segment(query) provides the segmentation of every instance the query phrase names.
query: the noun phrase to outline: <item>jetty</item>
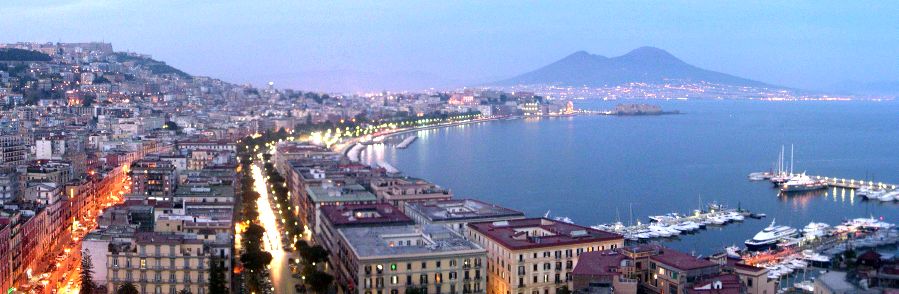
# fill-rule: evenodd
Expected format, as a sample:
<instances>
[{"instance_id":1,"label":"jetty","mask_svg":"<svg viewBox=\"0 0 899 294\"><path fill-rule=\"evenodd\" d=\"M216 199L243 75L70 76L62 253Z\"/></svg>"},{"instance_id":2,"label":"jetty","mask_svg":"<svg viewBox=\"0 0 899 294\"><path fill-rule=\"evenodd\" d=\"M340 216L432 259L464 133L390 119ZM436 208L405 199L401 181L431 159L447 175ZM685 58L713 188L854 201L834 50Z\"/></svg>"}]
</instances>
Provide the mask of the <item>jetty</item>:
<instances>
[{"instance_id":1,"label":"jetty","mask_svg":"<svg viewBox=\"0 0 899 294\"><path fill-rule=\"evenodd\" d=\"M828 188L837 187L835 188L858 189L864 188L873 189L891 189L896 190L899 184L894 183L876 182L874 181L848 178L833 177L817 175L805 175L814 180L822 181ZM756 181L765 180L773 181L775 177L779 177L777 173L769 172L756 172L749 175L750 180ZM784 174L783 176L788 178L801 175L802 174Z\"/></svg>"},{"instance_id":2,"label":"jetty","mask_svg":"<svg viewBox=\"0 0 899 294\"><path fill-rule=\"evenodd\" d=\"M415 135L411 135L406 137L405 138L403 141L396 145L396 148L401 149L405 149L417 139L417 136Z\"/></svg>"}]
</instances>

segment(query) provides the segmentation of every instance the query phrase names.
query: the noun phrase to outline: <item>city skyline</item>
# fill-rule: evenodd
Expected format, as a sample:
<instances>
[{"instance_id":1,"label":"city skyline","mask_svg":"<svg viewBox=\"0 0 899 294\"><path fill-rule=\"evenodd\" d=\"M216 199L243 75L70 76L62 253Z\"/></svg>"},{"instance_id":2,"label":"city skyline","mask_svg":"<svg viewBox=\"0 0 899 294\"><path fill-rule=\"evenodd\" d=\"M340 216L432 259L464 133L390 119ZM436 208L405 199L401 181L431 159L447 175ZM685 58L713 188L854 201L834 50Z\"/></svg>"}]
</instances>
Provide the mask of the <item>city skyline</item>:
<instances>
[{"instance_id":1,"label":"city skyline","mask_svg":"<svg viewBox=\"0 0 899 294\"><path fill-rule=\"evenodd\" d=\"M332 91L471 86L514 76L537 68L579 50L606 56L618 56L640 46L660 47L694 65L776 85L815 90L835 90L849 83L895 82L899 62L895 54L897 28L890 16L896 14L899 4L872 2L860 5L800 2L787 4L729 3L578 3L554 4L365 2L319 3L280 2L267 4L196 2L119 3L108 1L19 1L4 4L0 10L5 17L0 23L7 29L0 33L0 41L80 42L103 40L115 44L117 51L127 50L149 54L191 74L218 77L231 82L260 85L273 80L277 87Z\"/></svg>"}]
</instances>

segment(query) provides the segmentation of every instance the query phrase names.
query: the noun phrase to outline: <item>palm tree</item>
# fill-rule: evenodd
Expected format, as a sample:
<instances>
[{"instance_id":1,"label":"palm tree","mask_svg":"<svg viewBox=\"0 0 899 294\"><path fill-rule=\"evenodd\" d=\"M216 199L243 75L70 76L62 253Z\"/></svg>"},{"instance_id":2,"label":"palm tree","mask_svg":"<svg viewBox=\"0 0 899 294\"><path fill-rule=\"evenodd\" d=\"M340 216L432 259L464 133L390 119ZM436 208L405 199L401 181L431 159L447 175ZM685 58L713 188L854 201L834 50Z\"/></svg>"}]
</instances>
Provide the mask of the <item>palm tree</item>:
<instances>
[{"instance_id":1,"label":"palm tree","mask_svg":"<svg viewBox=\"0 0 899 294\"><path fill-rule=\"evenodd\" d=\"M118 289L116 290L116 294L141 294L138 290L135 285L130 282L127 282L121 285L120 285Z\"/></svg>"}]
</instances>

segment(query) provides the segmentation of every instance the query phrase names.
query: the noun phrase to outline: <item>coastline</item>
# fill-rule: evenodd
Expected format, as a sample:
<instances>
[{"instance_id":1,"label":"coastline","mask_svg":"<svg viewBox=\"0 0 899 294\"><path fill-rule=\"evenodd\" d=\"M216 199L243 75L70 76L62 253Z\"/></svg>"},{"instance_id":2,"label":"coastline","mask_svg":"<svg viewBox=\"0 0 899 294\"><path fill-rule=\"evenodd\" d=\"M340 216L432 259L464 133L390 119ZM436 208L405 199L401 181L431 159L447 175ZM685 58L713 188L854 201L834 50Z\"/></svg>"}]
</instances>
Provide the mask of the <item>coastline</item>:
<instances>
[{"instance_id":1,"label":"coastline","mask_svg":"<svg viewBox=\"0 0 899 294\"><path fill-rule=\"evenodd\" d=\"M413 132L451 127L478 123L502 120L513 120L520 119L523 117L517 116L505 116L501 117L495 117L475 119L463 121L443 123L432 125L397 129L386 132L382 134L378 134L377 137L389 138ZM361 137L356 137L346 141L339 146L335 146L332 150L338 152L343 155L349 157L348 153L358 144ZM357 160L353 162L358 162L361 160Z\"/></svg>"}]
</instances>

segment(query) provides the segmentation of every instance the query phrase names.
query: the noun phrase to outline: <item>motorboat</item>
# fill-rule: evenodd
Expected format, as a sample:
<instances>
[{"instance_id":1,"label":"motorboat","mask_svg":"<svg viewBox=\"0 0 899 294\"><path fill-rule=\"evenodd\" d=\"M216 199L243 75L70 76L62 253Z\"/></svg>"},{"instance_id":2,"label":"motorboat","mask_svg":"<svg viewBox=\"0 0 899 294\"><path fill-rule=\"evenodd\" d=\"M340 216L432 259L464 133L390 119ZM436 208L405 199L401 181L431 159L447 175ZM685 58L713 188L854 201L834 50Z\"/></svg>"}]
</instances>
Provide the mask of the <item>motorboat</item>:
<instances>
[{"instance_id":1,"label":"motorboat","mask_svg":"<svg viewBox=\"0 0 899 294\"><path fill-rule=\"evenodd\" d=\"M798 234L798 230L788 226L776 226L774 220L770 225L758 233L751 239L745 241L748 250L753 251L760 251L772 248L781 240L794 237Z\"/></svg>"},{"instance_id":2,"label":"motorboat","mask_svg":"<svg viewBox=\"0 0 899 294\"><path fill-rule=\"evenodd\" d=\"M735 259L740 259L743 257L740 253L741 249L738 247L734 245L735 246L729 246L725 248L725 251L727 255L727 257Z\"/></svg>"},{"instance_id":3,"label":"motorboat","mask_svg":"<svg viewBox=\"0 0 899 294\"><path fill-rule=\"evenodd\" d=\"M820 223L812 222L805 226L802 230L803 236L806 240L811 240L819 238L825 236L830 227L827 223Z\"/></svg>"},{"instance_id":4,"label":"motorboat","mask_svg":"<svg viewBox=\"0 0 899 294\"><path fill-rule=\"evenodd\" d=\"M780 188L781 192L800 192L818 190L823 189L827 187L827 183L822 180L813 179L805 174L801 174L791 178L786 182L782 184Z\"/></svg>"}]
</instances>

